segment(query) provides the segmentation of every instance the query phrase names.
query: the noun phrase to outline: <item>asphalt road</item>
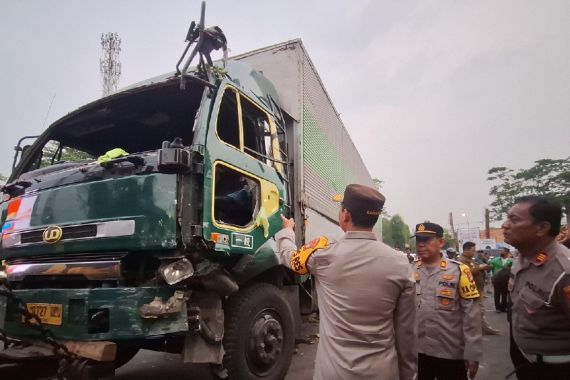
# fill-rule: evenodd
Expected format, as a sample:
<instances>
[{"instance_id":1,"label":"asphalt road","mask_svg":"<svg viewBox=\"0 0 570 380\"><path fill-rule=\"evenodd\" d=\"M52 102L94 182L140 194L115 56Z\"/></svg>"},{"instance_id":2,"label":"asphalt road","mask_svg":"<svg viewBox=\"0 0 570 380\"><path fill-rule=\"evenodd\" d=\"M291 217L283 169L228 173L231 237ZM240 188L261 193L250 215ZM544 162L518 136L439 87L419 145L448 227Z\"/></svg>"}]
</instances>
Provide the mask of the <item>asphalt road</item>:
<instances>
[{"instance_id":1,"label":"asphalt road","mask_svg":"<svg viewBox=\"0 0 570 380\"><path fill-rule=\"evenodd\" d=\"M112 380L174 380L212 380L208 368L204 366L183 364L179 355L161 353L143 350L138 353L130 362L118 370ZM497 314L492 306L492 294L488 293L485 301L487 312L487 317L493 326L501 331L501 336L483 336L484 356L476 379L487 380L502 380L512 369L508 351L509 347L508 328L505 313ZM297 349L286 380L303 380L312 378L317 343L311 344L302 343L297 345ZM48 376L48 369L43 365L27 365L23 366L0 366L0 379L5 380L15 379L20 380L36 379ZM306 337L316 333L317 325L313 323L305 323L303 332ZM517 379L513 376L511 380Z\"/></svg>"}]
</instances>

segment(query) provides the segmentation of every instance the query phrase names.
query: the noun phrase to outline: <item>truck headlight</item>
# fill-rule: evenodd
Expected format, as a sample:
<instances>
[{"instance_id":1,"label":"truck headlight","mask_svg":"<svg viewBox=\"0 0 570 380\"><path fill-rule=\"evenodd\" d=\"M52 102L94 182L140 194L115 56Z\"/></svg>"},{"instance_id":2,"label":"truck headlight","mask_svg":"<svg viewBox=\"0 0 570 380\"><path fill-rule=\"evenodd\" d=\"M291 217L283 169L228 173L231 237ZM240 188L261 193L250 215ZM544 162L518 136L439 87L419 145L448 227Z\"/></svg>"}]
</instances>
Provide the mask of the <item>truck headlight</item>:
<instances>
[{"instance_id":1,"label":"truck headlight","mask_svg":"<svg viewBox=\"0 0 570 380\"><path fill-rule=\"evenodd\" d=\"M192 276L194 273L194 268L191 262L188 259L184 258L168 264L164 264L159 267L159 272L167 283L170 285L173 285Z\"/></svg>"}]
</instances>

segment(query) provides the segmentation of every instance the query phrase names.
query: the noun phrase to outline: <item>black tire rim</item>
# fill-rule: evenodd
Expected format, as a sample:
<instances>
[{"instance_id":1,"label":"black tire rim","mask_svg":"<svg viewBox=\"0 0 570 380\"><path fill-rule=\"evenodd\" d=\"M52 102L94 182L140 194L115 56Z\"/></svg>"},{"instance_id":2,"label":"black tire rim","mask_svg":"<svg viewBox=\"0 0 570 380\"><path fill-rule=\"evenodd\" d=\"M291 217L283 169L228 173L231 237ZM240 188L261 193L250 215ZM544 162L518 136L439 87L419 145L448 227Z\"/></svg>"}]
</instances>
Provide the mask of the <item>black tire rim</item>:
<instances>
[{"instance_id":1,"label":"black tire rim","mask_svg":"<svg viewBox=\"0 0 570 380\"><path fill-rule=\"evenodd\" d=\"M283 350L284 340L283 328L278 314L275 310L265 309L258 313L253 320L249 331L246 350L246 358L251 372L260 377L269 374L279 360Z\"/></svg>"}]
</instances>

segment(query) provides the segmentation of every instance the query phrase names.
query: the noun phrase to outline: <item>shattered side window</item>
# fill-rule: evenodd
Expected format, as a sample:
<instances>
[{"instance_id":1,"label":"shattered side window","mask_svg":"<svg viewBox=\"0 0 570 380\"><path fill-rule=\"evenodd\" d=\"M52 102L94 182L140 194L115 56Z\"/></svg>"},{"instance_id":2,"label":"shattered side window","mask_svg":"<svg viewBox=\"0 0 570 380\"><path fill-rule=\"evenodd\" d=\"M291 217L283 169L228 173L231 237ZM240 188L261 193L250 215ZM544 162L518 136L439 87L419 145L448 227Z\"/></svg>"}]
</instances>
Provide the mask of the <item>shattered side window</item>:
<instances>
[{"instance_id":1,"label":"shattered side window","mask_svg":"<svg viewBox=\"0 0 570 380\"><path fill-rule=\"evenodd\" d=\"M214 208L214 218L218 224L222 224L240 227L246 227L252 223L259 208L260 191L258 181L225 165L216 164L215 169Z\"/></svg>"},{"instance_id":2,"label":"shattered side window","mask_svg":"<svg viewBox=\"0 0 570 380\"><path fill-rule=\"evenodd\" d=\"M240 131L238 113L238 105L236 92L229 88L227 88L223 95L218 115L216 131L219 138L226 143L240 150Z\"/></svg>"},{"instance_id":3,"label":"shattered side window","mask_svg":"<svg viewBox=\"0 0 570 380\"><path fill-rule=\"evenodd\" d=\"M272 162L266 158L272 158L271 143L271 134L269 126L269 118L267 114L253 103L243 96L241 96L240 100L242 111L244 143L244 151L270 166Z\"/></svg>"}]
</instances>

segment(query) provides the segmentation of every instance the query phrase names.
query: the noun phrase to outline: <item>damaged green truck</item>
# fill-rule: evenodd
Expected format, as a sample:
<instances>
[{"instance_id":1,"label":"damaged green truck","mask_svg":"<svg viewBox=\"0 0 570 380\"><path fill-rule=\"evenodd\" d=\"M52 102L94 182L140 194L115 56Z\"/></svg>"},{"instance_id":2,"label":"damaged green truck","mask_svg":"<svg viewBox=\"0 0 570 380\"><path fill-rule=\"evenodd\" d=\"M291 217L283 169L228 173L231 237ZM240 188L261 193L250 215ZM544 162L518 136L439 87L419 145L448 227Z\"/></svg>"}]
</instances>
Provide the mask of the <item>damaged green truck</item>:
<instances>
[{"instance_id":1,"label":"damaged green truck","mask_svg":"<svg viewBox=\"0 0 570 380\"><path fill-rule=\"evenodd\" d=\"M281 228L280 214L296 218L298 245L327 232L331 236L340 232L336 222L338 207L331 199L349 183L358 182L372 185L372 181L300 40L293 40L237 56L224 63L201 59L199 67L142 82L81 107L52 124L33 144L16 149L21 153L7 184L2 189L0 208L2 232L0 258L6 265L6 286L0 296L0 341L8 347L0 351L0 364L23 360L68 360L67 377L90 378L112 375L115 368L127 362L141 348L182 354L184 362L209 363L216 376L234 379L283 379L291 361L302 314L316 309L310 278L297 276L280 264L273 235ZM48 336L67 349L54 346Z\"/></svg>"}]
</instances>

